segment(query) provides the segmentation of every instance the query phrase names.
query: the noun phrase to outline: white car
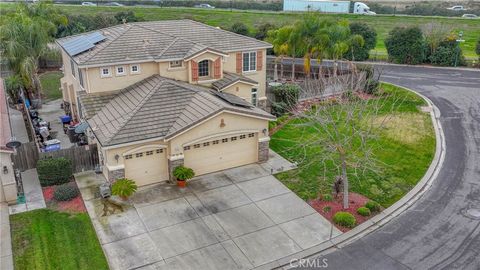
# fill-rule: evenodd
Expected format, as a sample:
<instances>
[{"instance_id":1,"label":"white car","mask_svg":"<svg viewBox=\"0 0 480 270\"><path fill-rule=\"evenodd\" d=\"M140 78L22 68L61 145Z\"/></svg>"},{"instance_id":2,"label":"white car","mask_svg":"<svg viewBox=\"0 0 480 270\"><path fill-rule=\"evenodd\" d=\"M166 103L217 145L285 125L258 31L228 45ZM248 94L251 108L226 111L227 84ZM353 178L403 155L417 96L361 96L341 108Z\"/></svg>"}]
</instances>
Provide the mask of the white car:
<instances>
[{"instance_id":1,"label":"white car","mask_svg":"<svg viewBox=\"0 0 480 270\"><path fill-rule=\"evenodd\" d=\"M203 8L214 9L215 7L205 3L203 4L199 4L194 6L194 7L199 8Z\"/></svg>"},{"instance_id":2,"label":"white car","mask_svg":"<svg viewBox=\"0 0 480 270\"><path fill-rule=\"evenodd\" d=\"M449 8L446 9L457 11L466 10L464 7L465 6L457 5L459 6L453 6Z\"/></svg>"},{"instance_id":3,"label":"white car","mask_svg":"<svg viewBox=\"0 0 480 270\"><path fill-rule=\"evenodd\" d=\"M478 18L478 16L474 14L463 14L462 17L465 18L474 18L472 19Z\"/></svg>"},{"instance_id":4,"label":"white car","mask_svg":"<svg viewBox=\"0 0 480 270\"><path fill-rule=\"evenodd\" d=\"M82 2L82 4L80 5L85 6L96 6L98 5L92 2Z\"/></svg>"}]
</instances>

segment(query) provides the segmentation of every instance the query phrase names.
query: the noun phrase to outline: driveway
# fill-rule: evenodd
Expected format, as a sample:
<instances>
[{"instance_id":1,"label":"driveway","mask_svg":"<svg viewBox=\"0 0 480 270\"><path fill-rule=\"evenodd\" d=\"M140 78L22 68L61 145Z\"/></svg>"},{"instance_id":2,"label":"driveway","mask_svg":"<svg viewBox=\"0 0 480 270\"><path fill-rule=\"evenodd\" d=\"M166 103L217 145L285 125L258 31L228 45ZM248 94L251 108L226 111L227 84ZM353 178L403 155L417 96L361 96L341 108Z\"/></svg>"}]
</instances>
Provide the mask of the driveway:
<instances>
[{"instance_id":1,"label":"driveway","mask_svg":"<svg viewBox=\"0 0 480 270\"><path fill-rule=\"evenodd\" d=\"M90 172L77 175L76 178L82 191L88 211L112 269L251 269L292 254L300 252L328 240L332 231L333 236L340 234L329 222L270 174L280 169L290 169L292 165L277 155L266 165L253 164L199 177L189 182L187 188L181 189L169 184L158 184L140 191L130 200L131 206L125 208L123 212L103 217L103 203L94 195L95 187L104 180Z\"/></svg>"}]
</instances>

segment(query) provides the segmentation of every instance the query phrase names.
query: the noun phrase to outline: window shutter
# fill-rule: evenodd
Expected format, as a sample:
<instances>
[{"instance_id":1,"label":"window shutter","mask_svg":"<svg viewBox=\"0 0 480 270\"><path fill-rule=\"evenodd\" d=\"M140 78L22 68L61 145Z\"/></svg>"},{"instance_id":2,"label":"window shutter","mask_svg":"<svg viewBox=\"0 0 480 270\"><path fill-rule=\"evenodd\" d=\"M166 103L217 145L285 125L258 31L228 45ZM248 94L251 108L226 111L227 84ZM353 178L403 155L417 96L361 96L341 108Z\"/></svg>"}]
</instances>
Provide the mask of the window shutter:
<instances>
[{"instance_id":1,"label":"window shutter","mask_svg":"<svg viewBox=\"0 0 480 270\"><path fill-rule=\"evenodd\" d=\"M198 70L198 64L197 62L192 60L191 62L192 72L192 81L198 81L199 77Z\"/></svg>"},{"instance_id":2,"label":"window shutter","mask_svg":"<svg viewBox=\"0 0 480 270\"><path fill-rule=\"evenodd\" d=\"M236 72L238 73L242 73L242 54L241 52L237 52L236 57Z\"/></svg>"},{"instance_id":3,"label":"window shutter","mask_svg":"<svg viewBox=\"0 0 480 270\"><path fill-rule=\"evenodd\" d=\"M257 57L256 62L257 65L256 68L257 71L261 71L263 66L263 52L262 50L258 50L256 54Z\"/></svg>"},{"instance_id":4,"label":"window shutter","mask_svg":"<svg viewBox=\"0 0 480 270\"><path fill-rule=\"evenodd\" d=\"M217 58L214 62L214 78L217 79L221 78L221 57Z\"/></svg>"}]
</instances>

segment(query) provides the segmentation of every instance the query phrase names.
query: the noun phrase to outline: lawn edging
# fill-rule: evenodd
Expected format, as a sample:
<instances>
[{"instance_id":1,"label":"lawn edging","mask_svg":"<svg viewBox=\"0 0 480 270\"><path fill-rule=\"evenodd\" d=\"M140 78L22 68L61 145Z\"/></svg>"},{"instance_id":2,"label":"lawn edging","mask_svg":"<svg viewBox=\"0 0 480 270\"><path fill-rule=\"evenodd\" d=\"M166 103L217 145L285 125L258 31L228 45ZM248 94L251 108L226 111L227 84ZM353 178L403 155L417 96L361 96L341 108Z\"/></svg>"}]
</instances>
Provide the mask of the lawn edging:
<instances>
[{"instance_id":1,"label":"lawn edging","mask_svg":"<svg viewBox=\"0 0 480 270\"><path fill-rule=\"evenodd\" d=\"M416 94L426 101L431 109L430 114L434 128L436 138L435 155L426 173L413 189L409 191L406 195L389 207L373 217L349 231L342 234L320 244L299 252L269 263L259 266L253 269L267 269L278 268L287 269L294 268L296 262L303 258L315 257L323 254L327 254L345 246L374 231L386 224L391 220L401 214L409 208L424 195L436 179L445 159L446 146L444 134L440 120L441 112L430 99L423 95L411 89L398 85L390 83L386 83L409 91Z\"/></svg>"}]
</instances>

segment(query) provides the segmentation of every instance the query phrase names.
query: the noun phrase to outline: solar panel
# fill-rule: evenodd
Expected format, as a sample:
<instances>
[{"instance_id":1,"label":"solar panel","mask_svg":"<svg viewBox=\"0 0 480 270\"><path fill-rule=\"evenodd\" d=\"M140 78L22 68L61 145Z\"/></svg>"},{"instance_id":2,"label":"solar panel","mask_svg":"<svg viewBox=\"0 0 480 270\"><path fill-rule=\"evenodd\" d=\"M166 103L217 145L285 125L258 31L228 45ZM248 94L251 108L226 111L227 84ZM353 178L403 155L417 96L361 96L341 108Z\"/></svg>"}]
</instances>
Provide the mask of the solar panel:
<instances>
[{"instance_id":1,"label":"solar panel","mask_svg":"<svg viewBox=\"0 0 480 270\"><path fill-rule=\"evenodd\" d=\"M106 39L105 35L104 37L100 32L95 32L88 34L79 36L67 41L63 44L64 49L72 56L74 56L81 53L86 51L94 47L96 43L97 43Z\"/></svg>"},{"instance_id":2,"label":"solar panel","mask_svg":"<svg viewBox=\"0 0 480 270\"><path fill-rule=\"evenodd\" d=\"M235 106L247 107L248 108L253 107L252 105L243 99L239 97L232 94L222 92L214 91L215 95L216 95L225 101Z\"/></svg>"}]
</instances>

